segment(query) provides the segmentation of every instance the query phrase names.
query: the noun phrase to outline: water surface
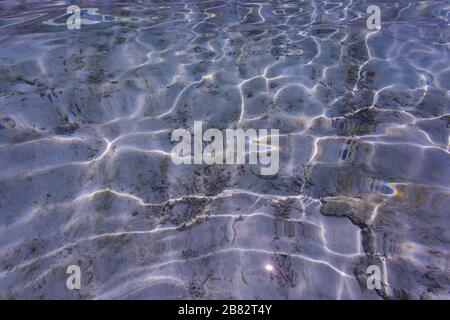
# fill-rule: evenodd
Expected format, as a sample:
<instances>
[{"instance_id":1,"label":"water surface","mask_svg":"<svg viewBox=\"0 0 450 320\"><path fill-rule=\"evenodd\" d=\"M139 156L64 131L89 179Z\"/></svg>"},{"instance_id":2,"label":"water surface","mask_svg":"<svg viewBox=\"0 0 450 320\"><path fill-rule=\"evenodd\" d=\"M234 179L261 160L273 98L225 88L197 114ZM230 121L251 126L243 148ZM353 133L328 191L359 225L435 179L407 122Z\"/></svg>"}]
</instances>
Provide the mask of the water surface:
<instances>
[{"instance_id":1,"label":"water surface","mask_svg":"<svg viewBox=\"0 0 450 320\"><path fill-rule=\"evenodd\" d=\"M397 298L449 299L450 276L449 261L450 239L450 159L449 152L450 60L449 3L445 1L82 1L82 29L69 31L66 25L68 1L1 1L0 8L0 298L125 299L366 299ZM174 165L170 159L172 130L191 127L196 119L209 128L280 129L280 170L276 176L261 176L256 165ZM82 272L82 290L71 291L66 288L67 266L79 265ZM366 29L367 5L379 4L382 16L381 31ZM383 277L381 290L366 289L367 266L379 265Z\"/></svg>"}]
</instances>

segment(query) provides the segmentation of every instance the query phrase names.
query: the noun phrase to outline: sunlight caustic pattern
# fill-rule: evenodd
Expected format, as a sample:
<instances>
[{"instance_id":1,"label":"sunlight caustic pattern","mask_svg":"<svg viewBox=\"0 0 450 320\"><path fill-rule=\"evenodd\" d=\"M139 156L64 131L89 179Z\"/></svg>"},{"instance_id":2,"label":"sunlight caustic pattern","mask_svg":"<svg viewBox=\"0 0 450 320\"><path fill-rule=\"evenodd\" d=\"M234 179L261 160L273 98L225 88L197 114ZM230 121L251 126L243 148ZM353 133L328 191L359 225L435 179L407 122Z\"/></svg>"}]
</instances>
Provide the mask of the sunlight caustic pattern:
<instances>
[{"instance_id":1,"label":"sunlight caustic pattern","mask_svg":"<svg viewBox=\"0 0 450 320\"><path fill-rule=\"evenodd\" d=\"M0 298L71 298L94 299L116 298L175 299L316 299L449 298L450 114L450 33L447 20L449 8L441 1L380 1L381 29L367 30L368 1L133 1L95 1L80 10L80 28L66 28L68 1L10 1L0 2ZM272 176L261 176L258 164L175 165L171 160L171 134L176 128L194 129L194 121L202 121L204 129L279 129L279 170ZM82 275L81 290L66 289L67 266L78 265ZM367 289L367 268L373 264L381 270L381 290Z\"/></svg>"}]
</instances>

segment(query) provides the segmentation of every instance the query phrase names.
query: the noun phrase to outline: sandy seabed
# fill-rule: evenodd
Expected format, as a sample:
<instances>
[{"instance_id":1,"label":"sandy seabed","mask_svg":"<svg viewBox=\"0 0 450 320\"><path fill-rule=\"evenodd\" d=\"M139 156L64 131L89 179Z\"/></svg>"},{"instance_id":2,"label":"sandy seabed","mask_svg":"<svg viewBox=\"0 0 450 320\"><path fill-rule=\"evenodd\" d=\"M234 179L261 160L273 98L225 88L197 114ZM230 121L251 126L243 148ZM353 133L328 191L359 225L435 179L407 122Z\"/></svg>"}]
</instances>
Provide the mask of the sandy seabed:
<instances>
[{"instance_id":1,"label":"sandy seabed","mask_svg":"<svg viewBox=\"0 0 450 320\"><path fill-rule=\"evenodd\" d=\"M326 299L449 299L450 201L449 111L450 105L450 28L446 19L449 9L445 1L372 1L381 7L382 30L367 30L366 23L368 1L334 1L84 1L81 30L67 30L66 1L1 1L0 13L0 299ZM175 165L170 159L172 130L192 127L195 120L209 128L280 129L280 167L277 175L261 177L258 165ZM78 265L82 273L82 290L66 289L67 266ZM381 267L381 290L368 290L366 269L372 264Z\"/></svg>"}]
</instances>

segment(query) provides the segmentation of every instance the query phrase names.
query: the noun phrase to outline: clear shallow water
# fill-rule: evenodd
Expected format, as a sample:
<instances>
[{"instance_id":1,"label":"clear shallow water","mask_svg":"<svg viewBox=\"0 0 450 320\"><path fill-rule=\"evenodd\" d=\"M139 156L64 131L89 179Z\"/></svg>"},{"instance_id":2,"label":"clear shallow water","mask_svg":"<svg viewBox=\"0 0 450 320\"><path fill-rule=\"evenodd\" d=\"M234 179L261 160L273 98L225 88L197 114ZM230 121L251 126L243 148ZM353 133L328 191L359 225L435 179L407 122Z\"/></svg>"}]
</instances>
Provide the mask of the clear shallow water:
<instances>
[{"instance_id":1,"label":"clear shallow water","mask_svg":"<svg viewBox=\"0 0 450 320\"><path fill-rule=\"evenodd\" d=\"M448 1L380 2L383 28L377 32L366 30L366 1L327 2L323 1L235 2L216 1L178 2L134 2L106 1L84 2L82 30L69 30L65 27L67 2L0 2L0 298L184 298L307 299L449 298L449 180L449 119L450 91ZM170 133L177 128L191 128L194 120L202 120L206 128L280 128L280 172L274 177L261 177L253 166L179 166L170 161ZM82 267L82 291L71 291L66 289L66 268L73 263ZM381 267L383 288L377 292L366 288L366 268L373 264Z\"/></svg>"}]
</instances>

